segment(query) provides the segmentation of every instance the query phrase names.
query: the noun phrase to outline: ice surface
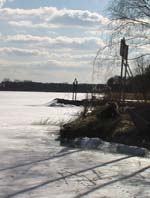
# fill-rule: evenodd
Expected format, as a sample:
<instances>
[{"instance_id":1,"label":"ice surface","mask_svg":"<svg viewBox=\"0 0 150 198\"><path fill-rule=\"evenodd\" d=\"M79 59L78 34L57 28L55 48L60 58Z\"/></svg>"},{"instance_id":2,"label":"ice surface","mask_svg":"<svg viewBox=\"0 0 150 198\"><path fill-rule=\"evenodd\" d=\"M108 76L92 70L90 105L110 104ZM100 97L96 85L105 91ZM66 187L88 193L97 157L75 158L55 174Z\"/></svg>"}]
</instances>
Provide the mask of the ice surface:
<instances>
[{"instance_id":1,"label":"ice surface","mask_svg":"<svg viewBox=\"0 0 150 198\"><path fill-rule=\"evenodd\" d=\"M144 148L140 148L140 147L124 145L125 144L112 143L104 141L99 138L90 138L86 137L84 138L75 138L74 140L70 140L64 139L62 144L67 145L71 147L79 148L90 149L102 150L104 152L116 153L120 153L130 155L144 157L150 158L150 151Z\"/></svg>"},{"instance_id":2,"label":"ice surface","mask_svg":"<svg viewBox=\"0 0 150 198\"><path fill-rule=\"evenodd\" d=\"M146 198L150 197L150 159L115 153L110 153L107 149L101 148L101 150L90 150L82 148L69 148L60 146L58 141L55 141L59 128L59 124L75 117L81 109L78 107L46 107L42 105L51 101L52 99L62 97L68 98L72 96L68 94L51 93L5 92L0 92L0 178L0 198L9 198L13 197L20 198L75 198L83 197L96 198L121 198L135 197L138 198ZM79 96L83 98L83 94ZM107 143L104 144L106 147Z\"/></svg>"}]
</instances>

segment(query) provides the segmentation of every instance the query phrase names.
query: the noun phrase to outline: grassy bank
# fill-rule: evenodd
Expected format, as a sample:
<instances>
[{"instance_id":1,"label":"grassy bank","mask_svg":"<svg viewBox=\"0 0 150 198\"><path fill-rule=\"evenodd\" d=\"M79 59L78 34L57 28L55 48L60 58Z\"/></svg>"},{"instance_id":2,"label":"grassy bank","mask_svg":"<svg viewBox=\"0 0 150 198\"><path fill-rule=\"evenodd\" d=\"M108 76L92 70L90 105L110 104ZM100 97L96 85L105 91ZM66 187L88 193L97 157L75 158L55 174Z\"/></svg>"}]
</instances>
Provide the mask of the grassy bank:
<instances>
[{"instance_id":1,"label":"grassy bank","mask_svg":"<svg viewBox=\"0 0 150 198\"><path fill-rule=\"evenodd\" d=\"M60 138L61 140L66 139L73 139L79 137L88 137L90 138L97 137L107 141L120 143L129 145L136 146L144 147L150 149L150 136L149 127L148 129L143 127L143 130L140 130L137 128L133 119L129 112L127 111L122 112L118 111L117 106L113 104L104 104L106 105L97 106L89 113L84 114L84 116L80 115L77 119L71 122L64 125L63 126L60 131ZM130 106L131 110L134 106L137 109L141 104L140 105L136 104ZM143 113L142 108L139 112ZM148 116L150 115L145 115Z\"/></svg>"}]
</instances>

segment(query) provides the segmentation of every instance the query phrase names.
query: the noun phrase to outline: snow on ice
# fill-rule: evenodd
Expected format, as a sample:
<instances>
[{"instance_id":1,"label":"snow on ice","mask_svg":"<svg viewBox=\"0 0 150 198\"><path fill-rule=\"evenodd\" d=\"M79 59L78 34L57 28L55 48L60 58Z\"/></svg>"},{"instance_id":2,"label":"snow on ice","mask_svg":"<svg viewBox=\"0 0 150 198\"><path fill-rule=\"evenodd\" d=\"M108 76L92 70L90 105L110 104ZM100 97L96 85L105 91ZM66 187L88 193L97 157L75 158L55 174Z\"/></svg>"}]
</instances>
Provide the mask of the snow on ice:
<instances>
[{"instance_id":1,"label":"snow on ice","mask_svg":"<svg viewBox=\"0 0 150 198\"><path fill-rule=\"evenodd\" d=\"M58 96L64 97L64 94L44 93L25 93L16 92L15 94L11 92L1 92L0 95L0 155L0 197L3 198L63 198L78 198L83 197L88 198L127 198L131 197L142 198L150 198L150 159L148 156L144 157L135 156L135 153L130 152L130 148L121 147L123 151L129 151L125 155L117 151L118 145L113 145L102 141L97 144L97 148L92 150L93 140L83 139L80 148L75 148L60 146L58 141L55 141L59 128L55 123L72 119L80 110L80 108L72 107L46 107L39 104L45 104ZM43 122L47 119L54 122ZM138 147L133 149L137 150L141 152ZM116 152L111 152L112 148ZM30 105L39 105L35 107Z\"/></svg>"}]
</instances>

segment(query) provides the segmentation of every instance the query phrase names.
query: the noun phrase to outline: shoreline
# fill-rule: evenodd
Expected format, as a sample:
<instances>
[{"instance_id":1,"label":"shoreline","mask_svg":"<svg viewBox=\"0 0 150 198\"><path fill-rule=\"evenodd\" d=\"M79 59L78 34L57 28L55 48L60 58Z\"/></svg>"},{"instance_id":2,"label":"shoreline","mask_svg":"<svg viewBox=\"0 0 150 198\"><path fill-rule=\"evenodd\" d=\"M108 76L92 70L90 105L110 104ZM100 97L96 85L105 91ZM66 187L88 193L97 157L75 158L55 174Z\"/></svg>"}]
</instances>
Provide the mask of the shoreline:
<instances>
[{"instance_id":1,"label":"shoreline","mask_svg":"<svg viewBox=\"0 0 150 198\"><path fill-rule=\"evenodd\" d=\"M107 141L113 143L117 143L126 145L131 146L135 146L143 148L150 150L150 140L149 125L146 124L149 123L148 111L149 113L149 104L147 108L148 108L147 112L144 111L142 107L137 108L138 104L135 105L135 112L139 111L139 115L143 116L141 120L139 120L134 116L136 115L133 116L128 109L124 112L118 112L117 107L112 105L112 106L107 103L104 105L98 106L93 108L93 110L89 113L85 114L85 111L84 113L84 117L82 113L76 120L75 120L62 126L60 130L60 141L63 142L66 138L66 140L71 141L77 138L99 138L103 140L103 141ZM133 107L128 108L133 111ZM148 121L144 121L147 117Z\"/></svg>"}]
</instances>

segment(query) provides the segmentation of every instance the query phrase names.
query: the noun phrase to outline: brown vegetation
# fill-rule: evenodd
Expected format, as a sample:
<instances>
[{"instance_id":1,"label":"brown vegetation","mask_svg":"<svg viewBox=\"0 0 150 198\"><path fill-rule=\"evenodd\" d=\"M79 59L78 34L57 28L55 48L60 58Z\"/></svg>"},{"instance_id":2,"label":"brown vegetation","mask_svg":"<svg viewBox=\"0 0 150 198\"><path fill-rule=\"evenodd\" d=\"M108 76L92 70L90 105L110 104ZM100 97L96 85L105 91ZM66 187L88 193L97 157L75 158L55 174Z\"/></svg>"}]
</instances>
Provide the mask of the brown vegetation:
<instances>
[{"instance_id":1,"label":"brown vegetation","mask_svg":"<svg viewBox=\"0 0 150 198\"><path fill-rule=\"evenodd\" d=\"M81 116L77 119L76 120L64 125L61 130L60 133L60 138L61 140L68 139L73 139L79 137L88 137L90 138L97 137L107 141L121 143L134 146L139 146L144 147L150 149L150 135L149 131L144 131L145 129L143 125L143 130L138 128L135 121L131 115L128 111L122 113L118 113L116 106L112 106L112 104L106 104L99 106L95 107L93 111L89 114L87 114L84 118ZM144 113L144 110L145 106L142 106L145 104L134 103L131 108L131 103L129 109L134 109L135 110L137 114L137 109L139 109L138 111L138 115L141 114L142 118L146 120L146 118L149 124L149 120L147 118L150 116L146 113ZM150 109L149 104L146 108L149 108L147 112L149 112ZM142 120L138 121L139 122Z\"/></svg>"}]
</instances>

